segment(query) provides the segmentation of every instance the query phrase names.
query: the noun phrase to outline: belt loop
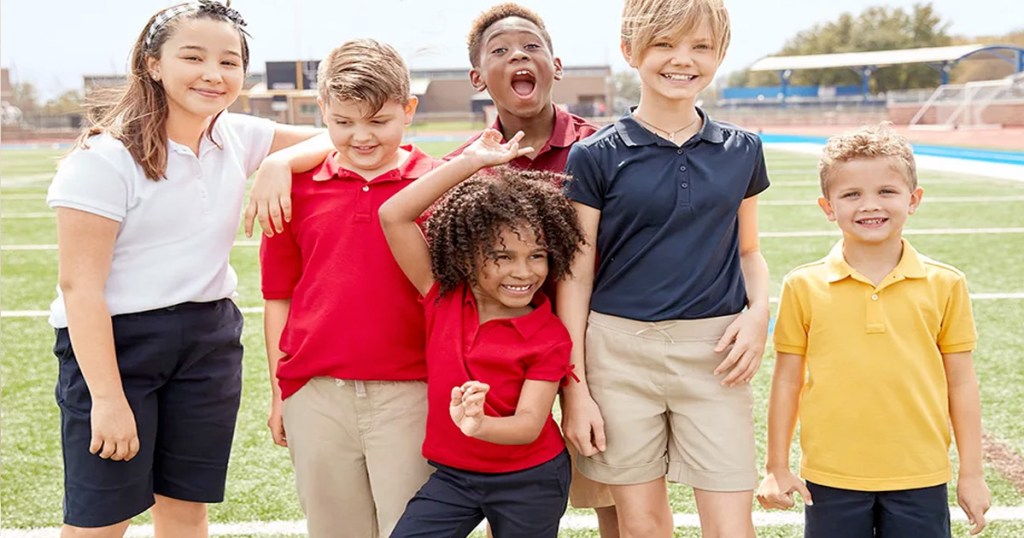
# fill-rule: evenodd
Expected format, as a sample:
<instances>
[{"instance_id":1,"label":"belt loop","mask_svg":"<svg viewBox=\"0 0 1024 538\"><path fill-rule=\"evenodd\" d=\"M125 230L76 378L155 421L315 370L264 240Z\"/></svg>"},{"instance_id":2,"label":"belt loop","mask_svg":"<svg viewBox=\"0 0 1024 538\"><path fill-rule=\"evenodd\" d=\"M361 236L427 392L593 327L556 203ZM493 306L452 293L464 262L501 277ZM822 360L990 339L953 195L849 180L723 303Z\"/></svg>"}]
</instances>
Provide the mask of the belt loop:
<instances>
[{"instance_id":1,"label":"belt loop","mask_svg":"<svg viewBox=\"0 0 1024 538\"><path fill-rule=\"evenodd\" d=\"M357 398L366 398L366 390L364 382L360 380L354 380L355 385L356 393Z\"/></svg>"}]
</instances>

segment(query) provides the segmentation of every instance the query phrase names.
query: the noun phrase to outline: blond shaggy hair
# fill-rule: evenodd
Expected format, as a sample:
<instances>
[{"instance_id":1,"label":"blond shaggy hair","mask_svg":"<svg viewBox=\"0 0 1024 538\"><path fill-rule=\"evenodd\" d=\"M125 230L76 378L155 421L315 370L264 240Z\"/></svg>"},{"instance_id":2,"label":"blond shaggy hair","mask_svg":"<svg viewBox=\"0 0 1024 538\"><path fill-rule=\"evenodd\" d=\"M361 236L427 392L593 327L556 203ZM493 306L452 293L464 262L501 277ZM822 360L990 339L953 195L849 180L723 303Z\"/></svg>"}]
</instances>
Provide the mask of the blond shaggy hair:
<instances>
[{"instance_id":1,"label":"blond shaggy hair","mask_svg":"<svg viewBox=\"0 0 1024 538\"><path fill-rule=\"evenodd\" d=\"M353 39L332 50L319 64L317 76L317 88L319 97L324 104L333 101L356 101L367 107L367 117L373 116L388 102L396 102L404 106L410 101L410 73L403 59L392 46L372 39Z\"/></svg>"},{"instance_id":2,"label":"blond shaggy hair","mask_svg":"<svg viewBox=\"0 0 1024 538\"><path fill-rule=\"evenodd\" d=\"M822 152L818 165L820 185L823 196L828 197L828 187L836 169L844 163L857 159L890 158L896 171L902 174L907 184L912 191L917 188L918 181L912 147L906 138L893 130L891 122L883 122L876 125L864 126L859 129L831 137L827 142Z\"/></svg>"},{"instance_id":3,"label":"blond shaggy hair","mask_svg":"<svg viewBox=\"0 0 1024 538\"><path fill-rule=\"evenodd\" d=\"M657 41L663 39L675 43L684 36L692 34L699 29L701 25L707 24L718 61L722 60L730 43L731 35L729 14L722 0L626 0L622 14L621 35L622 42L628 46L632 63L638 63L644 52Z\"/></svg>"}]
</instances>

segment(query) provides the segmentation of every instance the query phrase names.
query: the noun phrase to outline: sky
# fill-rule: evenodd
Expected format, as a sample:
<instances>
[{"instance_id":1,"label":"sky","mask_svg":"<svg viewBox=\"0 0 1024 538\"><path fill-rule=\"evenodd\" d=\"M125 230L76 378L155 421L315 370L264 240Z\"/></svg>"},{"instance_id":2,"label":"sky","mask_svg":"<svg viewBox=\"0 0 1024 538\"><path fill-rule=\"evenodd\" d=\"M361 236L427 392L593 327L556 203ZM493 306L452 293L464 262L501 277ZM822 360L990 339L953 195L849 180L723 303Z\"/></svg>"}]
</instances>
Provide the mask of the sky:
<instances>
[{"instance_id":1,"label":"sky","mask_svg":"<svg viewBox=\"0 0 1024 538\"><path fill-rule=\"evenodd\" d=\"M251 35L252 71L262 72L265 61L319 59L334 47L351 38L370 37L390 43L402 53L411 68L469 68L464 37L474 17L499 0L234 0L231 5L242 13ZM1 0L0 5L0 64L10 70L12 82L32 82L45 100L66 90L82 88L82 75L124 73L130 47L150 15L176 2L172 0ZM813 25L833 21L843 12L860 13L864 8L879 5L910 8L915 0L725 0L732 19L732 43L718 76L738 70L780 49L789 38ZM622 0L518 0L543 16L553 40L555 52L567 66L610 65L616 70L628 69L619 52L618 31ZM1024 27L1024 9L1019 0L932 0L932 5L950 26L951 34L969 36L1001 34Z\"/></svg>"}]
</instances>

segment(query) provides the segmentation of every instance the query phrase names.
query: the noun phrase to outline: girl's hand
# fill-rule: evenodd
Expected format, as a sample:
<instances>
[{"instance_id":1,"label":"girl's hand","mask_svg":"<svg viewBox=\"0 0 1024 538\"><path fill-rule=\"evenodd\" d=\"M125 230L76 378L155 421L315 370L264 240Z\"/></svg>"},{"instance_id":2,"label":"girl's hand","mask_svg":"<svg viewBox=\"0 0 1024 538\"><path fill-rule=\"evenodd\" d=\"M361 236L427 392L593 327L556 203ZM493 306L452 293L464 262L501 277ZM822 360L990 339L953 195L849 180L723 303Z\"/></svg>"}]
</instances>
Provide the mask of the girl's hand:
<instances>
[{"instance_id":1,"label":"girl's hand","mask_svg":"<svg viewBox=\"0 0 1024 538\"><path fill-rule=\"evenodd\" d=\"M92 434L89 452L97 455L101 458L116 461L129 461L137 455L140 446L134 414L125 397L121 396L112 398L94 398L90 417Z\"/></svg>"},{"instance_id":2,"label":"girl's hand","mask_svg":"<svg viewBox=\"0 0 1024 538\"><path fill-rule=\"evenodd\" d=\"M291 196L292 172L287 162L269 158L264 160L258 169L250 193L249 201L244 213L243 221L246 237L252 237L254 228L254 221L258 220L263 232L268 238L284 231L284 222L290 222L292 214Z\"/></svg>"},{"instance_id":3,"label":"girl's hand","mask_svg":"<svg viewBox=\"0 0 1024 538\"><path fill-rule=\"evenodd\" d=\"M761 506L767 509L791 509L795 504L792 494L799 493L806 505L813 505L812 497L804 482L792 473L788 468L778 473L768 472L756 492L756 497Z\"/></svg>"},{"instance_id":4,"label":"girl's hand","mask_svg":"<svg viewBox=\"0 0 1024 538\"><path fill-rule=\"evenodd\" d=\"M452 399L450 405L450 414L453 421L466 436L474 437L480 429L485 419L484 410L484 403L486 394L489 390L489 385L476 381L468 381L460 387L452 387Z\"/></svg>"},{"instance_id":5,"label":"girl's hand","mask_svg":"<svg viewBox=\"0 0 1024 538\"><path fill-rule=\"evenodd\" d=\"M986 525L985 514L991 506L991 495L982 476L967 478L959 477L957 485L957 497L959 506L964 510L972 527L970 531L970 535L978 535Z\"/></svg>"},{"instance_id":6,"label":"girl's hand","mask_svg":"<svg viewBox=\"0 0 1024 538\"><path fill-rule=\"evenodd\" d=\"M498 130L488 129L483 132L481 136L463 151L462 156L473 160L480 168L504 164L518 157L529 154L533 151L532 147L519 148L519 142L525 135L524 131L519 131L506 143L502 143L502 135Z\"/></svg>"},{"instance_id":7,"label":"girl's hand","mask_svg":"<svg viewBox=\"0 0 1024 538\"><path fill-rule=\"evenodd\" d=\"M767 308L746 309L726 330L716 347L715 352L721 353L731 346L729 353L714 371L715 376L730 371L721 382L722 385L730 387L739 384L749 383L759 368L764 353L767 336L769 319L770 315Z\"/></svg>"},{"instance_id":8,"label":"girl's hand","mask_svg":"<svg viewBox=\"0 0 1024 538\"><path fill-rule=\"evenodd\" d=\"M589 457L606 450L606 442L603 418L600 409L588 392L571 397L567 396L563 399L562 420L562 429L567 440L572 443L581 456Z\"/></svg>"}]
</instances>

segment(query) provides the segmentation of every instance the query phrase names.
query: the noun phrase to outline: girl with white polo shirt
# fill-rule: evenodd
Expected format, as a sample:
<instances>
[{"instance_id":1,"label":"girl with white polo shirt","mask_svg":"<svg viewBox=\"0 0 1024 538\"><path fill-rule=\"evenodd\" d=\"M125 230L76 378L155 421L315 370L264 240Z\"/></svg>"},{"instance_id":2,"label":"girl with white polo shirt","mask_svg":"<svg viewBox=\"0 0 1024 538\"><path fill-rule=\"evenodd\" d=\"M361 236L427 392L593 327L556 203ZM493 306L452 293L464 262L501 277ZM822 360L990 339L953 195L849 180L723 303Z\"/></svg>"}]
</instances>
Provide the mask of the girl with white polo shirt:
<instances>
[{"instance_id":1,"label":"girl with white polo shirt","mask_svg":"<svg viewBox=\"0 0 1024 538\"><path fill-rule=\"evenodd\" d=\"M238 281L228 259L239 224L245 182L268 154L319 132L223 112L239 96L249 59L244 21L236 11L217 2L204 0L172 6L151 17L132 48L127 86L114 103L95 110L95 120L61 164L48 193L48 204L56 209L60 266L58 296L51 306L50 323L57 329L54 351L60 361L56 396L61 412L65 483L63 535L123 535L132 517L151 507L156 535L180 537L207 535L206 502L221 502L241 387L241 315L231 299Z\"/></svg>"}]
</instances>

